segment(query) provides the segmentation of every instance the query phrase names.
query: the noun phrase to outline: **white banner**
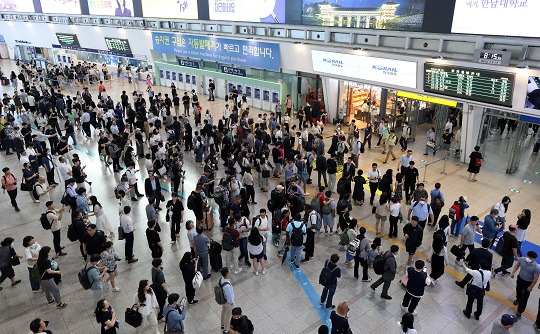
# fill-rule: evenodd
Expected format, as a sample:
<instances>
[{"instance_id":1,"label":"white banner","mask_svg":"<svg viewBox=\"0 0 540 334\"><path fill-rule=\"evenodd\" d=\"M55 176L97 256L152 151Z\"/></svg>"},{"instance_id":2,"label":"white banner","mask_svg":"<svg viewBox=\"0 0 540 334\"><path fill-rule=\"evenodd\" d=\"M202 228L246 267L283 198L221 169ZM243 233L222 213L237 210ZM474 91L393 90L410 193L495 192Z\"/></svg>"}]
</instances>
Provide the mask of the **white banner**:
<instances>
[{"instance_id":1,"label":"white banner","mask_svg":"<svg viewBox=\"0 0 540 334\"><path fill-rule=\"evenodd\" d=\"M285 0L208 0L210 20L230 21L256 22L277 23L285 23Z\"/></svg>"},{"instance_id":2,"label":"white banner","mask_svg":"<svg viewBox=\"0 0 540 334\"><path fill-rule=\"evenodd\" d=\"M69 14L81 14L80 0L41 0L42 13L48 13Z\"/></svg>"},{"instance_id":3,"label":"white banner","mask_svg":"<svg viewBox=\"0 0 540 334\"><path fill-rule=\"evenodd\" d=\"M540 26L537 22L540 11L540 0L456 0L451 33L477 34L531 37L536 37L540 36Z\"/></svg>"},{"instance_id":4,"label":"white banner","mask_svg":"<svg viewBox=\"0 0 540 334\"><path fill-rule=\"evenodd\" d=\"M143 16L146 17L165 18L188 19L198 19L198 7L197 0L141 0L142 4Z\"/></svg>"},{"instance_id":5,"label":"white banner","mask_svg":"<svg viewBox=\"0 0 540 334\"><path fill-rule=\"evenodd\" d=\"M115 16L122 17L133 17L133 0L88 0L89 12L92 15Z\"/></svg>"},{"instance_id":6,"label":"white banner","mask_svg":"<svg viewBox=\"0 0 540 334\"><path fill-rule=\"evenodd\" d=\"M411 88L416 88L417 76L417 63L413 62L348 54L343 54L316 50L312 50L313 71L321 73L330 74L339 77L346 77L359 79Z\"/></svg>"}]
</instances>

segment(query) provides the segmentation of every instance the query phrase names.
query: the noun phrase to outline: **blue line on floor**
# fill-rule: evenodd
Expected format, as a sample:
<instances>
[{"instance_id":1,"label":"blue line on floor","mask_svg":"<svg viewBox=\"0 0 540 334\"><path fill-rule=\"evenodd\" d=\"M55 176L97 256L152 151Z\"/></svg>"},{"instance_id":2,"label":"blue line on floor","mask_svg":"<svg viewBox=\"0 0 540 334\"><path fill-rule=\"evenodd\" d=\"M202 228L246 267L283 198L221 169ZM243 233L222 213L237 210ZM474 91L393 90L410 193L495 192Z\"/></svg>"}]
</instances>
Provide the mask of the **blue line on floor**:
<instances>
[{"instance_id":1,"label":"blue line on floor","mask_svg":"<svg viewBox=\"0 0 540 334\"><path fill-rule=\"evenodd\" d=\"M329 311L324 308L319 304L320 297L315 290L313 286L305 275L301 269L295 269L291 263L290 259L291 253L287 253L288 257L285 261L297 280L317 312L319 316L325 325L331 330L330 314Z\"/></svg>"}]
</instances>

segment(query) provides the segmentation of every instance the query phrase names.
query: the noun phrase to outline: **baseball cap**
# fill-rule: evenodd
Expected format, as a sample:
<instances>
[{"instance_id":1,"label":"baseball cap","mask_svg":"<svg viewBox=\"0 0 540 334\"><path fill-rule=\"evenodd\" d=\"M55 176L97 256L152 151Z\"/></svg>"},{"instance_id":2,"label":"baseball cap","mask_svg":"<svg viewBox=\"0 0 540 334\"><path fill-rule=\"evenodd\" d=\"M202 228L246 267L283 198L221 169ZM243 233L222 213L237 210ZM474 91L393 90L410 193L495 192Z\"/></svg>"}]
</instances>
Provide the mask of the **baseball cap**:
<instances>
[{"instance_id":1,"label":"baseball cap","mask_svg":"<svg viewBox=\"0 0 540 334\"><path fill-rule=\"evenodd\" d=\"M506 326L515 324L518 320L517 316L509 314L504 314L501 319L501 323Z\"/></svg>"}]
</instances>

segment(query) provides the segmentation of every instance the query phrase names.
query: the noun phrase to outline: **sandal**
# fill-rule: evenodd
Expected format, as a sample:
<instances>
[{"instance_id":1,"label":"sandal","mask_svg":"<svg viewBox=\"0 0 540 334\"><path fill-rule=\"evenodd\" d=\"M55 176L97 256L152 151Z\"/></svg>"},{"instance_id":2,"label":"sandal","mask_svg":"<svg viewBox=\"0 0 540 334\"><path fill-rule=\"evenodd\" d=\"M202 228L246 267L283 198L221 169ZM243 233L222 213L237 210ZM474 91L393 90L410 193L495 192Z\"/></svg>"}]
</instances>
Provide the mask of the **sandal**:
<instances>
[{"instance_id":1,"label":"sandal","mask_svg":"<svg viewBox=\"0 0 540 334\"><path fill-rule=\"evenodd\" d=\"M14 286L20 283L21 282L20 278L19 280L15 281L16 282L10 285L13 286Z\"/></svg>"},{"instance_id":2,"label":"sandal","mask_svg":"<svg viewBox=\"0 0 540 334\"><path fill-rule=\"evenodd\" d=\"M64 308L68 305L67 304L62 302L63 303L57 304L57 308Z\"/></svg>"},{"instance_id":3,"label":"sandal","mask_svg":"<svg viewBox=\"0 0 540 334\"><path fill-rule=\"evenodd\" d=\"M115 292L119 292L122 290L120 288L116 287L111 290Z\"/></svg>"}]
</instances>

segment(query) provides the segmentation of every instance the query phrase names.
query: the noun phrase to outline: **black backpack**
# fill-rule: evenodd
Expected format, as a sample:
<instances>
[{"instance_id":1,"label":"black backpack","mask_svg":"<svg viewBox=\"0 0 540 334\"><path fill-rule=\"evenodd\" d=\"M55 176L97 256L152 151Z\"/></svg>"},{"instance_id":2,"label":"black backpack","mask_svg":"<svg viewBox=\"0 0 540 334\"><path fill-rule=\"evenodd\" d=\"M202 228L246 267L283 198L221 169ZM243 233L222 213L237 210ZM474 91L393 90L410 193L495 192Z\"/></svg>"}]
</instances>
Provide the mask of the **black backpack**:
<instances>
[{"instance_id":1,"label":"black backpack","mask_svg":"<svg viewBox=\"0 0 540 334\"><path fill-rule=\"evenodd\" d=\"M380 254L378 254L375 258L373 262L373 266L374 272L378 275L383 275L384 271L385 264L386 260L384 256Z\"/></svg>"},{"instance_id":2,"label":"black backpack","mask_svg":"<svg viewBox=\"0 0 540 334\"><path fill-rule=\"evenodd\" d=\"M90 289L93 283L93 280L91 283L88 275L89 271L92 269L94 269L93 265L92 267L86 267L78 272L78 278L80 283L84 290L86 290ZM96 270L98 269L96 268L95 268Z\"/></svg>"},{"instance_id":3,"label":"black backpack","mask_svg":"<svg viewBox=\"0 0 540 334\"><path fill-rule=\"evenodd\" d=\"M225 230L223 234L222 241L222 247L224 251L232 251L234 248L234 242L231 233L230 233Z\"/></svg>"},{"instance_id":4,"label":"black backpack","mask_svg":"<svg viewBox=\"0 0 540 334\"><path fill-rule=\"evenodd\" d=\"M195 199L196 193L193 191L192 191L188 198L187 203L187 205L188 209L193 210L195 210L195 203L196 197Z\"/></svg>"},{"instance_id":5,"label":"black backpack","mask_svg":"<svg viewBox=\"0 0 540 334\"><path fill-rule=\"evenodd\" d=\"M75 226L74 224L70 224L68 227L67 234L67 238L72 242L76 241L80 239L80 237L78 233L75 228Z\"/></svg>"},{"instance_id":6,"label":"black backpack","mask_svg":"<svg viewBox=\"0 0 540 334\"><path fill-rule=\"evenodd\" d=\"M333 272L337 267L330 269L328 267L329 262L327 260L327 262L321 271L320 275L319 276L319 284L320 284L325 287L332 285L334 278Z\"/></svg>"},{"instance_id":7,"label":"black backpack","mask_svg":"<svg viewBox=\"0 0 540 334\"><path fill-rule=\"evenodd\" d=\"M41 189L42 187L42 185L38 183L36 183L33 188L32 191L32 195L35 200L39 200L39 195L37 193L36 188L38 185Z\"/></svg>"},{"instance_id":8,"label":"black backpack","mask_svg":"<svg viewBox=\"0 0 540 334\"><path fill-rule=\"evenodd\" d=\"M303 223L301 223L300 227L296 227L295 222L292 222L292 229L290 237L291 245L294 246L302 246L303 244L303 234L302 229Z\"/></svg>"},{"instance_id":9,"label":"black backpack","mask_svg":"<svg viewBox=\"0 0 540 334\"><path fill-rule=\"evenodd\" d=\"M48 221L47 214L49 213L53 213L53 211L47 211L46 213L42 213L40 218L40 222L44 230L50 230L52 225L52 223Z\"/></svg>"},{"instance_id":10,"label":"black backpack","mask_svg":"<svg viewBox=\"0 0 540 334\"><path fill-rule=\"evenodd\" d=\"M275 205L276 205L275 201L273 199L269 199L267 203L267 208L270 212L274 212L276 209Z\"/></svg>"}]
</instances>

